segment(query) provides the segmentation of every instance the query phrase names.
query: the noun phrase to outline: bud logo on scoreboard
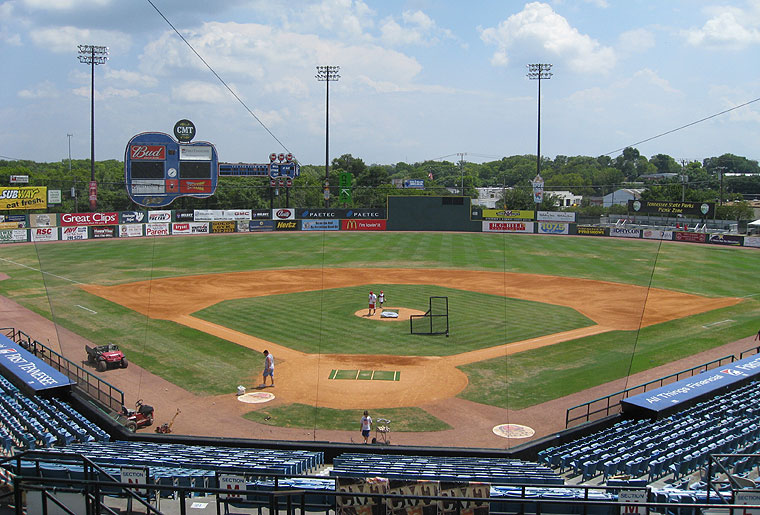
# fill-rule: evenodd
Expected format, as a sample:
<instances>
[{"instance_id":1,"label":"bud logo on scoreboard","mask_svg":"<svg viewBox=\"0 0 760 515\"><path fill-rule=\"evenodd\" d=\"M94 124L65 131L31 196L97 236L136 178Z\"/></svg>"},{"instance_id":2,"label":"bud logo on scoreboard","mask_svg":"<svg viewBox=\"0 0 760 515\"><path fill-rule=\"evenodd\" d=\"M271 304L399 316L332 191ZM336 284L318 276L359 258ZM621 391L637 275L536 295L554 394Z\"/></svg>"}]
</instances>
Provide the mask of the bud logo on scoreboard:
<instances>
[{"instance_id":1,"label":"bud logo on scoreboard","mask_svg":"<svg viewBox=\"0 0 760 515\"><path fill-rule=\"evenodd\" d=\"M132 160L165 160L165 145L132 145L130 148L130 155Z\"/></svg>"}]
</instances>

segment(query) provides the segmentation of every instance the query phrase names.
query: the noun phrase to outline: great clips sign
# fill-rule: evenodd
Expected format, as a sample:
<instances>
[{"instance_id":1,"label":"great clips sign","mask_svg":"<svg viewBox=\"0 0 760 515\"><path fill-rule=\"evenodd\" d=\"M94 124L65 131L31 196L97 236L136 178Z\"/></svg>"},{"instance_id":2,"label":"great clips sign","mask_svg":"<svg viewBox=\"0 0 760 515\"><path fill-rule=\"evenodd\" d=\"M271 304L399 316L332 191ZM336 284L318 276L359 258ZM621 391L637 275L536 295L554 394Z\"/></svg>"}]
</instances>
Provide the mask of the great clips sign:
<instances>
[{"instance_id":1,"label":"great clips sign","mask_svg":"<svg viewBox=\"0 0 760 515\"><path fill-rule=\"evenodd\" d=\"M120 223L118 213L114 212L98 213L67 213L60 215L60 226L90 226L113 225Z\"/></svg>"}]
</instances>

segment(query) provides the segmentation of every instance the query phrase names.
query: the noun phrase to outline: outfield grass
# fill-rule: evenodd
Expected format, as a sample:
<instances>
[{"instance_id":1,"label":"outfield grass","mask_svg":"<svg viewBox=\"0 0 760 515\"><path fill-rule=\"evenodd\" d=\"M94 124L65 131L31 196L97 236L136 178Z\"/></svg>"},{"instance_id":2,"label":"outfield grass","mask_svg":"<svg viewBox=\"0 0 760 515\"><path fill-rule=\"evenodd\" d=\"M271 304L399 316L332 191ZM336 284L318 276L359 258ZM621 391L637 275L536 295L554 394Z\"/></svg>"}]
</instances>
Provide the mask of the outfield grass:
<instances>
[{"instance_id":1,"label":"outfield grass","mask_svg":"<svg viewBox=\"0 0 760 515\"><path fill-rule=\"evenodd\" d=\"M592 325L592 321L571 308L429 285L385 285L373 284L360 287L344 288L225 301L195 313L196 317L307 353L393 354L398 355L437 356L455 354ZM367 312L364 304L368 288L379 292L384 287L391 305L427 311L429 296L449 296L450 337L428 338L410 334L409 321L379 321L354 316L358 309ZM292 323L295 312L299 323Z\"/></svg>"},{"instance_id":2,"label":"outfield grass","mask_svg":"<svg viewBox=\"0 0 760 515\"><path fill-rule=\"evenodd\" d=\"M325 430L355 430L359 436L356 441L360 441L360 422L364 410L340 410L328 408L320 408L296 403L291 405L253 411L246 413L244 417L255 422L273 426L282 427ZM452 428L448 424L432 416L420 408L387 408L378 410L373 410L369 413L373 420L372 437L375 433L375 429L378 425L378 419L383 418L391 421L390 426L391 430L390 439L393 432L403 432L442 431Z\"/></svg>"},{"instance_id":3,"label":"outfield grass","mask_svg":"<svg viewBox=\"0 0 760 515\"><path fill-rule=\"evenodd\" d=\"M170 322L152 320L81 290L76 283L114 284L172 276L280 268L362 267L451 268L531 273L594 279L669 289L708 296L748 297L744 303L712 313L646 328L635 337L625 333L602 335L510 357L502 363L471 364L466 369L472 384L464 395L481 403L526 405L561 396L688 354L754 334L760 311L757 271L760 267L760 250L656 241L553 236L468 233L335 233L323 232L226 235L86 241L0 246L0 269L11 277L0 282L0 293L98 344L116 341L126 350L131 361L192 392L210 394L233 392L238 384L248 384L252 374L258 374L259 355L233 344ZM332 335L330 326L324 322L318 333L319 349ZM701 320L733 320L706 330L699 330ZM331 322L342 319L324 307L318 314ZM476 339L483 325L467 328ZM357 306L364 306L366 291L357 297ZM85 358L83 352L68 358L76 362ZM372 330L383 331L384 322L377 322ZM661 346L675 349L660 356ZM509 384L509 397L501 395ZM97 316L79 306L97 311Z\"/></svg>"}]
</instances>

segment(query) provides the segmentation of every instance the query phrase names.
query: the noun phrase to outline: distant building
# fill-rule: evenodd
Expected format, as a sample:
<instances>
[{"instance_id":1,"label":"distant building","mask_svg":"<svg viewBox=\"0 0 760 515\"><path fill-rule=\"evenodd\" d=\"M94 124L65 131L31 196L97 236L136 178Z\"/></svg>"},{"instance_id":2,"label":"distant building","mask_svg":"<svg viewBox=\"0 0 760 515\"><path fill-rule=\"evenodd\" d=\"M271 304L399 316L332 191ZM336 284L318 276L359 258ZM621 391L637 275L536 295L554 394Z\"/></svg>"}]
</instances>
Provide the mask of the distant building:
<instances>
[{"instance_id":1,"label":"distant building","mask_svg":"<svg viewBox=\"0 0 760 515\"><path fill-rule=\"evenodd\" d=\"M478 194L478 198L471 201L471 205L478 205L487 208L495 208L498 199L502 198L505 188L501 187L480 187L482 188L474 188ZM510 187L505 189L511 189Z\"/></svg>"},{"instance_id":2,"label":"distant building","mask_svg":"<svg viewBox=\"0 0 760 515\"><path fill-rule=\"evenodd\" d=\"M629 200L639 200L644 189L619 189L609 194L605 195L602 200L602 207L610 207L614 205L627 205Z\"/></svg>"},{"instance_id":3,"label":"distant building","mask_svg":"<svg viewBox=\"0 0 760 515\"><path fill-rule=\"evenodd\" d=\"M576 195L569 191L549 191L545 190L543 195L550 195L554 197L557 201L556 206L562 208L577 206L580 206L583 198L582 195Z\"/></svg>"}]
</instances>

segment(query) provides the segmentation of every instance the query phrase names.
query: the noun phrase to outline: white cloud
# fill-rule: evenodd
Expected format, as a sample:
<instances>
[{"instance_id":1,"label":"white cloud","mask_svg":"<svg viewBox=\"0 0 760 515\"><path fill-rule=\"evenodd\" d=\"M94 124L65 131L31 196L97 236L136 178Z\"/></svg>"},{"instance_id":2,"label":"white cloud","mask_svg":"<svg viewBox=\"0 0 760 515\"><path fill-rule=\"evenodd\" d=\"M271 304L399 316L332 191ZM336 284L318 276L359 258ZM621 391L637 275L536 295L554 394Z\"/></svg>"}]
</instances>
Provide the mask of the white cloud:
<instances>
[{"instance_id":1,"label":"white cloud","mask_svg":"<svg viewBox=\"0 0 760 515\"><path fill-rule=\"evenodd\" d=\"M364 76L404 84L410 83L422 68L417 61L399 52L364 42L350 44L323 39L318 36L293 33L258 24L231 23L206 23L197 30L184 32L187 39L206 61L213 64L214 69L225 81L234 80L240 84L255 85L259 93L285 92L294 98L306 98L317 83L314 78L316 65L334 64L351 71L340 79L341 87L350 88L363 84L356 78ZM186 46L171 33L167 34L147 45L141 57L141 68L145 74L159 74L163 77L178 77L182 80L206 80L210 72Z\"/></svg>"},{"instance_id":2,"label":"white cloud","mask_svg":"<svg viewBox=\"0 0 760 515\"><path fill-rule=\"evenodd\" d=\"M82 29L71 26L64 26L60 27L32 29L29 35L34 44L56 53L76 53L78 44L87 44L108 46L109 48L124 49L130 47L130 37L123 33L115 31Z\"/></svg>"},{"instance_id":3,"label":"white cloud","mask_svg":"<svg viewBox=\"0 0 760 515\"><path fill-rule=\"evenodd\" d=\"M644 29L636 29L624 32L619 35L619 47L621 51L630 54L643 52L655 46L655 39L654 35L651 31Z\"/></svg>"},{"instance_id":4,"label":"white cloud","mask_svg":"<svg viewBox=\"0 0 760 515\"><path fill-rule=\"evenodd\" d=\"M357 38L367 39L366 30L373 26L374 11L361 0L323 0L319 3L307 6L303 12L297 14L299 25L303 27L315 24L322 28L330 31L337 39L346 40Z\"/></svg>"},{"instance_id":5,"label":"white cloud","mask_svg":"<svg viewBox=\"0 0 760 515\"><path fill-rule=\"evenodd\" d=\"M151 87L155 86L158 82L155 77L141 73L122 69L116 70L118 69L108 68L105 73L105 79L123 83L137 84L142 86Z\"/></svg>"},{"instance_id":6,"label":"white cloud","mask_svg":"<svg viewBox=\"0 0 760 515\"><path fill-rule=\"evenodd\" d=\"M21 0L21 3L25 6L31 9L48 10L54 10L61 11L81 8L102 7L107 6L111 4L111 0Z\"/></svg>"},{"instance_id":7,"label":"white cloud","mask_svg":"<svg viewBox=\"0 0 760 515\"><path fill-rule=\"evenodd\" d=\"M677 89L673 88L668 81L658 76L657 73L650 69L646 68L636 72L633 78L641 79L650 84L655 86L663 91L667 93L680 93Z\"/></svg>"},{"instance_id":8,"label":"white cloud","mask_svg":"<svg viewBox=\"0 0 760 515\"><path fill-rule=\"evenodd\" d=\"M417 45L430 46L438 43L442 38L447 39L452 39L454 38L450 30L441 28L436 25L435 21L422 11L418 10L416 11L403 11L401 18L403 25L398 23L393 17L388 17L381 23L380 30L380 38L384 43L395 46L406 45Z\"/></svg>"},{"instance_id":9,"label":"white cloud","mask_svg":"<svg viewBox=\"0 0 760 515\"><path fill-rule=\"evenodd\" d=\"M171 91L172 99L177 102L203 103L214 104L222 104L229 103L234 100L228 91L221 85L207 82L195 81L188 81L172 86Z\"/></svg>"},{"instance_id":10,"label":"white cloud","mask_svg":"<svg viewBox=\"0 0 760 515\"><path fill-rule=\"evenodd\" d=\"M747 9L733 7L712 8L713 16L705 22L701 28L692 28L681 33L688 43L694 46L717 47L725 47L735 49L742 49L750 45L760 43L760 2L756 2Z\"/></svg>"},{"instance_id":11,"label":"white cloud","mask_svg":"<svg viewBox=\"0 0 760 515\"><path fill-rule=\"evenodd\" d=\"M132 89L126 89L110 87L100 89L96 88L95 91L95 103L104 100L116 98L131 98L139 96L141 94L138 90ZM71 91L76 95L90 99L91 94L91 90L90 86L82 86Z\"/></svg>"},{"instance_id":12,"label":"white cloud","mask_svg":"<svg viewBox=\"0 0 760 515\"><path fill-rule=\"evenodd\" d=\"M492 56L491 63L497 66L506 66L509 62L510 51L527 47L535 54L537 48L542 49L544 54L566 60L570 69L579 72L593 72L602 73L614 65L616 58L614 49L603 46L597 41L573 28L565 18L555 12L548 4L534 2L525 5L522 11L511 16L494 27L481 30L481 38L485 43L495 45L497 49Z\"/></svg>"},{"instance_id":13,"label":"white cloud","mask_svg":"<svg viewBox=\"0 0 760 515\"><path fill-rule=\"evenodd\" d=\"M18 97L26 99L51 98L55 98L59 96L59 92L53 82L45 81L35 86L33 89L25 89L18 92Z\"/></svg>"}]
</instances>

